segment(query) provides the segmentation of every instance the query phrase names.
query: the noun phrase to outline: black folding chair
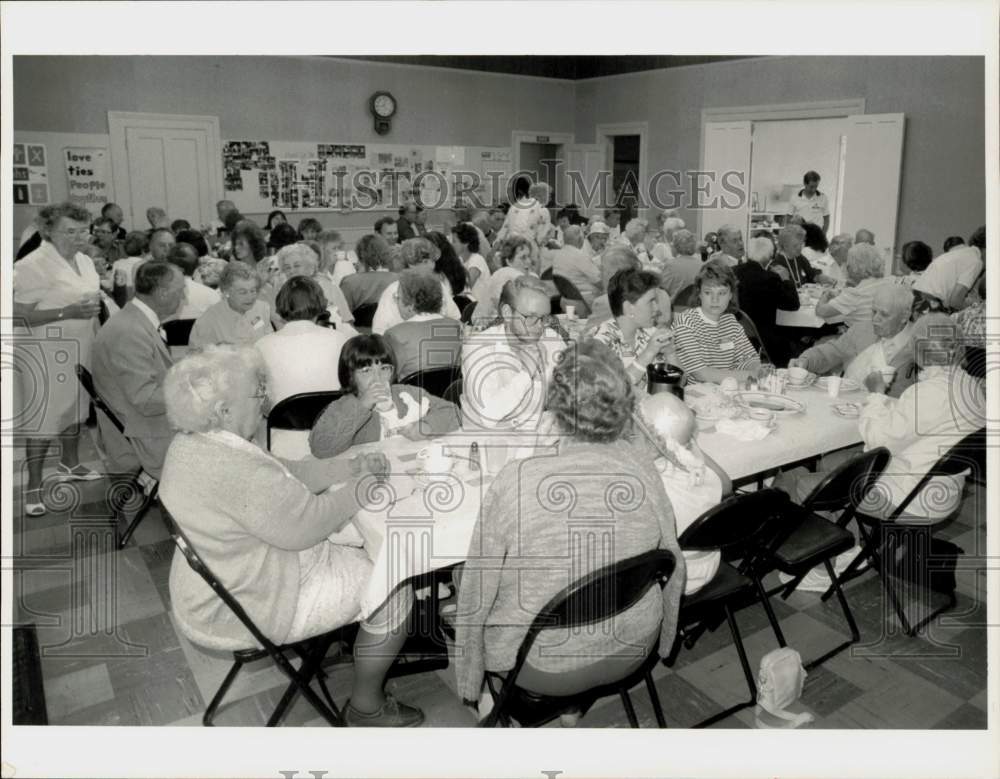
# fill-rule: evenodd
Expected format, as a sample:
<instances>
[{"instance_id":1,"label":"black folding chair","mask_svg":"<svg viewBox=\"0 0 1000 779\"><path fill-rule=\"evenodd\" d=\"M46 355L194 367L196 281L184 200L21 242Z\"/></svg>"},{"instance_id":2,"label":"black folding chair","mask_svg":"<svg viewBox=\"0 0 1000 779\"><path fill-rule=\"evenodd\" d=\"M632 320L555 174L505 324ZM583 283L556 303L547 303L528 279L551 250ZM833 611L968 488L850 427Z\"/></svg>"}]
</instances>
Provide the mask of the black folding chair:
<instances>
[{"instance_id":1,"label":"black folding chair","mask_svg":"<svg viewBox=\"0 0 1000 779\"><path fill-rule=\"evenodd\" d=\"M185 347L189 345L190 335L196 320L194 319L177 319L164 322L162 326L166 335L168 346L177 347Z\"/></svg>"},{"instance_id":2,"label":"black folding chair","mask_svg":"<svg viewBox=\"0 0 1000 779\"><path fill-rule=\"evenodd\" d=\"M147 513L150 507L157 501L159 483L146 473L146 478L155 483L147 496L139 480L144 471L140 466L140 470L131 476L130 490L132 495L144 495L143 501L125 531L118 539L117 548L122 549L127 545L134 532ZM126 440L124 425L96 390L91 373L83 366L77 363L75 370L78 380L91 399L96 409L103 414ZM116 529L121 521L126 519L125 508L129 501L127 495L116 495L110 505L114 512Z\"/></svg>"},{"instance_id":3,"label":"black folding chair","mask_svg":"<svg viewBox=\"0 0 1000 779\"><path fill-rule=\"evenodd\" d=\"M322 664L332 644L345 639L353 624L302 641L276 645L258 627L235 598L206 565L164 505L163 516L172 538L191 568L201 577L247 629L259 646L232 651L233 665L209 704L203 717L203 725L212 726L214 717L224 697L245 664L269 657L291 681L267 723L268 727L277 726L292 703L299 692L331 726L345 726L345 722L326 685ZM326 700L321 700L310 685L315 678ZM290 651L302 660L296 669L286 655Z\"/></svg>"},{"instance_id":4,"label":"black folding chair","mask_svg":"<svg viewBox=\"0 0 1000 779\"><path fill-rule=\"evenodd\" d=\"M759 353L762 361L771 362L764 344L758 330L751 317L741 309L736 310L735 317L742 327L755 351Z\"/></svg>"},{"instance_id":5,"label":"black folding chair","mask_svg":"<svg viewBox=\"0 0 1000 779\"><path fill-rule=\"evenodd\" d=\"M461 378L461 366L451 366L449 367L419 371L401 380L401 384L419 387L427 393L443 398L448 389L453 383Z\"/></svg>"},{"instance_id":6,"label":"black folding chair","mask_svg":"<svg viewBox=\"0 0 1000 779\"><path fill-rule=\"evenodd\" d=\"M601 568L573 583L551 598L534 619L522 642L513 668L504 675L488 672L485 678L496 705L480 727L511 726L511 720L528 727L539 726L568 711L587 710L599 698L618 693L631 726L638 729L639 725L628 691L641 681L645 681L659 728L667 727L651 672L658 659L657 642L644 654L637 653L635 662L626 664L620 679L594 687L584 678L580 678L580 689L564 696L543 695L520 686L519 678L533 644L542 630L582 628L599 624L631 608L654 586L663 587L672 575L676 562L672 553L665 550L654 550ZM569 678L581 672L567 671Z\"/></svg>"},{"instance_id":7,"label":"black folding chair","mask_svg":"<svg viewBox=\"0 0 1000 779\"><path fill-rule=\"evenodd\" d=\"M981 428L965 437L946 452L919 481L902 502L886 517L875 516L858 511L853 515L862 537L862 550L839 577L821 597L826 602L837 587L861 574L858 569L868 560L877 572L905 633L911 637L940 614L953 608L957 602L952 579L946 602L914 625L910 624L891 580L891 571L886 562L897 547L897 538L908 538L927 553L919 566L917 584L924 589L930 589L930 575L935 566L933 555L933 529L945 520L898 520L906 514L906 510L921 494L932 478L956 476L968 470L985 477L986 428ZM928 495L928 500L933 501L934 495Z\"/></svg>"},{"instance_id":8,"label":"black folding chair","mask_svg":"<svg viewBox=\"0 0 1000 779\"><path fill-rule=\"evenodd\" d=\"M445 400L460 408L463 391L463 379L460 374L457 379L449 385L441 396Z\"/></svg>"},{"instance_id":9,"label":"black folding chair","mask_svg":"<svg viewBox=\"0 0 1000 779\"><path fill-rule=\"evenodd\" d=\"M377 303L363 304L351 312L354 318L354 327L359 328L371 328L377 308Z\"/></svg>"},{"instance_id":10,"label":"black folding chair","mask_svg":"<svg viewBox=\"0 0 1000 779\"><path fill-rule=\"evenodd\" d=\"M985 347L971 346L965 346L964 351L962 365L963 369L973 377L981 379L985 379L986 373L986 352Z\"/></svg>"},{"instance_id":11,"label":"black folding chair","mask_svg":"<svg viewBox=\"0 0 1000 779\"><path fill-rule=\"evenodd\" d=\"M672 300L672 307L675 313L699 306L700 304L700 293L696 284L691 284L679 290Z\"/></svg>"},{"instance_id":12,"label":"black folding chair","mask_svg":"<svg viewBox=\"0 0 1000 779\"><path fill-rule=\"evenodd\" d=\"M461 309L461 322L464 324L471 324L478 304L478 301L470 301L465 307Z\"/></svg>"},{"instance_id":13,"label":"black folding chair","mask_svg":"<svg viewBox=\"0 0 1000 779\"><path fill-rule=\"evenodd\" d=\"M469 297L465 295L453 295L453 301L459 312L464 312L469 305L475 302Z\"/></svg>"},{"instance_id":14,"label":"black folding chair","mask_svg":"<svg viewBox=\"0 0 1000 779\"><path fill-rule=\"evenodd\" d=\"M271 434L273 429L300 431L307 431L311 430L316 421L329 404L344 395L343 390L300 393L289 397L277 403L267 416L266 443L269 451L271 447Z\"/></svg>"},{"instance_id":15,"label":"black folding chair","mask_svg":"<svg viewBox=\"0 0 1000 779\"><path fill-rule=\"evenodd\" d=\"M745 677L750 695L750 700L732 706L692 726L696 728L706 727L756 703L757 695L754 673L750 667L739 629L734 617L734 611L757 600L761 603L780 646L785 646L785 641L760 579L763 552L777 539L788 514L789 498L783 491L772 488L733 496L703 514L683 532L678 540L682 549L696 551L720 550L723 559L715 576L700 590L682 598L679 620L679 637L666 664L673 665L682 644L690 649L705 630L714 630L720 622L720 612L729 626ZM738 569L724 560L741 560Z\"/></svg>"},{"instance_id":16,"label":"black folding chair","mask_svg":"<svg viewBox=\"0 0 1000 779\"><path fill-rule=\"evenodd\" d=\"M589 306L584 300L582 295L576 286L566 278L557 274L553 274L552 279L562 299L563 307L567 304L575 306L577 315L581 317L589 317L591 312Z\"/></svg>"},{"instance_id":17,"label":"black folding chair","mask_svg":"<svg viewBox=\"0 0 1000 779\"><path fill-rule=\"evenodd\" d=\"M859 640L860 634L854 617L833 566L833 559L854 547L854 537L845 527L872 486L881 474L891 457L886 447L877 447L844 463L824 478L800 505L789 503L789 522L785 529L785 534L770 552L770 561L775 569L793 577L790 581L769 591L768 596L780 592L783 599L787 599L810 570L822 563L829 575L852 638L804 665L807 669L817 666ZM839 513L838 522L833 522L818 515L818 511Z\"/></svg>"}]
</instances>

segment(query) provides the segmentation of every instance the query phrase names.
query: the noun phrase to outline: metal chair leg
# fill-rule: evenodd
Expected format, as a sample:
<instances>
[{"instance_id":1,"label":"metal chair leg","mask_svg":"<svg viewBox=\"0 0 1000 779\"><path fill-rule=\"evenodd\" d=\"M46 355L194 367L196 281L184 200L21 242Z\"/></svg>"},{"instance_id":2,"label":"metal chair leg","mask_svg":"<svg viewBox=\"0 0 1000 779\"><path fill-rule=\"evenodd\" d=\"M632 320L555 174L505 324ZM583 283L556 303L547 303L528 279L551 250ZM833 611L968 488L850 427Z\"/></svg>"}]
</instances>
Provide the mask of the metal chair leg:
<instances>
[{"instance_id":1,"label":"metal chair leg","mask_svg":"<svg viewBox=\"0 0 1000 779\"><path fill-rule=\"evenodd\" d=\"M693 728L699 729L707 727L751 706L755 705L757 701L757 690L755 681L741 637L739 630L731 609L727 603L724 607L726 617L739 657L751 697L749 701L734 705L712 716L693 726Z\"/></svg>"},{"instance_id":2,"label":"metal chair leg","mask_svg":"<svg viewBox=\"0 0 1000 779\"><path fill-rule=\"evenodd\" d=\"M212 721L221 702L224 696L232 684L243 665L243 661L235 660L233 665L210 703L203 717L203 726L209 727L214 725Z\"/></svg>"},{"instance_id":3,"label":"metal chair leg","mask_svg":"<svg viewBox=\"0 0 1000 779\"><path fill-rule=\"evenodd\" d=\"M620 697L628 719L631 728L639 728L639 723L629 695L626 690L623 689L619 691Z\"/></svg>"},{"instance_id":4,"label":"metal chair leg","mask_svg":"<svg viewBox=\"0 0 1000 779\"><path fill-rule=\"evenodd\" d=\"M772 608L767 594L759 578L755 573L752 577L762 604L769 622L778 642L780 647L785 647L787 644Z\"/></svg>"},{"instance_id":5,"label":"metal chair leg","mask_svg":"<svg viewBox=\"0 0 1000 779\"><path fill-rule=\"evenodd\" d=\"M158 484L146 498L127 527L125 532L120 538L116 547L120 550L126 547L134 532L156 500L158 495ZM137 483L136 489L142 489ZM124 518L124 511L122 515Z\"/></svg>"},{"instance_id":6,"label":"metal chair leg","mask_svg":"<svg viewBox=\"0 0 1000 779\"><path fill-rule=\"evenodd\" d=\"M807 671L820 665L832 657L860 640L860 632L845 595L837 579L832 561L828 559L823 562L832 582L831 586L835 591L842 611L851 633L851 639L836 646L822 655L802 665Z\"/></svg>"},{"instance_id":7,"label":"metal chair leg","mask_svg":"<svg viewBox=\"0 0 1000 779\"><path fill-rule=\"evenodd\" d=\"M658 727L667 729L667 725L657 691L650 670L645 673L645 680L651 703L657 723Z\"/></svg>"}]
</instances>

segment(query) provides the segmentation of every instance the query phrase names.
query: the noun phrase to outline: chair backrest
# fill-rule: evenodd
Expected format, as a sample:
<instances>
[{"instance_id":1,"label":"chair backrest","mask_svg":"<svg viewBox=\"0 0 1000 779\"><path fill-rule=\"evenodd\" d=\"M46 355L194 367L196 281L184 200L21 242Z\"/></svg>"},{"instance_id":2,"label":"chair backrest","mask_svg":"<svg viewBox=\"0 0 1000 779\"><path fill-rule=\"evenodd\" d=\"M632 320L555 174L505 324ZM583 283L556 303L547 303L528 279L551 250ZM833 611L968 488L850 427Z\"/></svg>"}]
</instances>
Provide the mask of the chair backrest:
<instances>
[{"instance_id":1,"label":"chair backrest","mask_svg":"<svg viewBox=\"0 0 1000 779\"><path fill-rule=\"evenodd\" d=\"M168 321L162 325L167 338L167 342L168 346L188 346L191 332L195 323L196 319L177 319Z\"/></svg>"},{"instance_id":2,"label":"chair backrest","mask_svg":"<svg viewBox=\"0 0 1000 779\"><path fill-rule=\"evenodd\" d=\"M342 390L301 393L291 396L277 403L267 416L267 445L270 450L272 429L293 430L300 431L311 430L316 420L322 413L328 405L346 393Z\"/></svg>"},{"instance_id":3,"label":"chair backrest","mask_svg":"<svg viewBox=\"0 0 1000 779\"><path fill-rule=\"evenodd\" d=\"M420 371L400 380L401 384L419 387L430 394L443 398L445 393L452 384L461 377L461 369L458 365L449 367Z\"/></svg>"},{"instance_id":4,"label":"chair backrest","mask_svg":"<svg viewBox=\"0 0 1000 779\"><path fill-rule=\"evenodd\" d=\"M351 312L354 318L354 327L371 328L377 308L377 303L363 304Z\"/></svg>"},{"instance_id":5,"label":"chair backrest","mask_svg":"<svg viewBox=\"0 0 1000 779\"><path fill-rule=\"evenodd\" d=\"M853 514L889 462L891 454L886 447L878 447L858 455L842 464L827 475L813 490L802 503L803 507L811 511L820 511L829 512L845 510Z\"/></svg>"},{"instance_id":6,"label":"chair backrest","mask_svg":"<svg viewBox=\"0 0 1000 779\"><path fill-rule=\"evenodd\" d=\"M441 396L442 398L460 408L463 391L463 379L460 373L459 377L449 385Z\"/></svg>"},{"instance_id":7,"label":"chair backrest","mask_svg":"<svg viewBox=\"0 0 1000 779\"><path fill-rule=\"evenodd\" d=\"M984 379L986 375L986 352L985 347L971 346L965 346L962 366L967 373L976 378Z\"/></svg>"},{"instance_id":8,"label":"chair backrest","mask_svg":"<svg viewBox=\"0 0 1000 779\"><path fill-rule=\"evenodd\" d=\"M564 301L576 306L578 310L577 313L583 316L589 316L590 310L577 287L570 281L564 277L553 273L552 280ZM586 312L580 311L581 303Z\"/></svg>"},{"instance_id":9,"label":"chair backrest","mask_svg":"<svg viewBox=\"0 0 1000 779\"><path fill-rule=\"evenodd\" d=\"M521 643L513 669L507 675L495 706L499 710L515 684L518 675L539 633L544 630L595 625L625 611L640 600L653 584L664 587L675 570L676 560L669 550L652 550L627 559L610 564L592 572L572 583L551 598L534 619Z\"/></svg>"},{"instance_id":10,"label":"chair backrest","mask_svg":"<svg viewBox=\"0 0 1000 779\"><path fill-rule=\"evenodd\" d=\"M931 479L944 476L955 476L967 470L978 470L980 476L985 479L986 433L986 428L980 428L966 436L941 456L887 519L893 521L903 514L910 503L918 497Z\"/></svg>"},{"instance_id":11,"label":"chair backrest","mask_svg":"<svg viewBox=\"0 0 1000 779\"><path fill-rule=\"evenodd\" d=\"M77 364L75 370L78 380L91 399L97 409L103 413L120 433L124 436L124 425L118 418L96 390L92 376L88 369L81 365Z\"/></svg>"},{"instance_id":12,"label":"chair backrest","mask_svg":"<svg viewBox=\"0 0 1000 779\"><path fill-rule=\"evenodd\" d=\"M700 293L696 284L691 284L679 290L672 299L672 305L675 311L685 310L700 305Z\"/></svg>"},{"instance_id":13,"label":"chair backrest","mask_svg":"<svg viewBox=\"0 0 1000 779\"><path fill-rule=\"evenodd\" d=\"M452 298L454 303L459 312L464 312L465 308L474 301L469 297L465 295L456 295Z\"/></svg>"},{"instance_id":14,"label":"chair backrest","mask_svg":"<svg viewBox=\"0 0 1000 779\"><path fill-rule=\"evenodd\" d=\"M760 355L762 360L770 361L764 344L757 328L751 317L741 309L737 309L735 317L743 328L746 335L754 348Z\"/></svg>"},{"instance_id":15,"label":"chair backrest","mask_svg":"<svg viewBox=\"0 0 1000 779\"><path fill-rule=\"evenodd\" d=\"M470 301L461 311L461 322L464 324L470 324L475 313L476 308L478 305L478 301Z\"/></svg>"},{"instance_id":16,"label":"chair backrest","mask_svg":"<svg viewBox=\"0 0 1000 779\"><path fill-rule=\"evenodd\" d=\"M175 544L184 556L189 566L197 573L236 616L258 643L272 653L277 651L275 644L263 634L236 599L218 579L193 547L170 513L165 504L161 501L160 507L163 520Z\"/></svg>"},{"instance_id":17,"label":"chair backrest","mask_svg":"<svg viewBox=\"0 0 1000 779\"><path fill-rule=\"evenodd\" d=\"M553 280L553 270L551 266L550 267L541 272L540 279L542 280Z\"/></svg>"},{"instance_id":18,"label":"chair backrest","mask_svg":"<svg viewBox=\"0 0 1000 779\"><path fill-rule=\"evenodd\" d=\"M701 515L682 533L678 540L682 550L722 550L724 557L739 557L756 547L760 548L768 545L787 522L790 501L786 493L773 487L751 493L734 495Z\"/></svg>"}]
</instances>

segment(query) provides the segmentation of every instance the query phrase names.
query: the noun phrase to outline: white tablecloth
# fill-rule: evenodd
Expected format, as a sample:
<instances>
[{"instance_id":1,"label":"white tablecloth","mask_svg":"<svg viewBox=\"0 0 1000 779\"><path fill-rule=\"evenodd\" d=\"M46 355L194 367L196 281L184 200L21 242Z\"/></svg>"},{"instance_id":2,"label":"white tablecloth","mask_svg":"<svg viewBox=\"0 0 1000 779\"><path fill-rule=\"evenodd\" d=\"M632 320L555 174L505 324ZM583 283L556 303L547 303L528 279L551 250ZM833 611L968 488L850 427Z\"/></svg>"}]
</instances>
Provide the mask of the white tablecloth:
<instances>
[{"instance_id":1,"label":"white tablecloth","mask_svg":"<svg viewBox=\"0 0 1000 779\"><path fill-rule=\"evenodd\" d=\"M795 311L789 311L777 310L776 315L776 324L782 326L808 328L822 328L827 322L815 314L815 304L806 306L804 305Z\"/></svg>"},{"instance_id":2,"label":"white tablecloth","mask_svg":"<svg viewBox=\"0 0 1000 779\"><path fill-rule=\"evenodd\" d=\"M429 485L416 481L417 452L428 444L399 438L352 448L344 456L353 456L364 451L381 451L389 457L393 470L387 485L376 490L377 503L359 513L353 521L375 566L362 602L362 617L366 617L383 604L394 589L409 578L465 561L480 507L493 478L470 467L466 459L460 459L453 473ZM822 391L811 389L789 394L806 406L805 414L779 418L776 429L763 440L747 444L713 430L699 432L699 445L735 480L796 461L859 443L858 422L836 416L829 407L832 402ZM472 438L468 433L459 432L443 437L453 455L467 459ZM843 395L841 399L863 401L864 391ZM481 459L485 464L485 450L480 448Z\"/></svg>"},{"instance_id":3,"label":"white tablecloth","mask_svg":"<svg viewBox=\"0 0 1000 779\"><path fill-rule=\"evenodd\" d=\"M787 396L805 405L804 414L776 417L776 427L771 434L759 441L745 442L709 429L699 432L698 441L703 450L717 462L734 481L746 478L781 466L857 444L861 442L858 420L843 418L834 413L830 406L836 402L849 401L863 403L867 395L865 391L843 393L837 401L831 400L823 390L808 388L800 391L788 391Z\"/></svg>"}]
</instances>

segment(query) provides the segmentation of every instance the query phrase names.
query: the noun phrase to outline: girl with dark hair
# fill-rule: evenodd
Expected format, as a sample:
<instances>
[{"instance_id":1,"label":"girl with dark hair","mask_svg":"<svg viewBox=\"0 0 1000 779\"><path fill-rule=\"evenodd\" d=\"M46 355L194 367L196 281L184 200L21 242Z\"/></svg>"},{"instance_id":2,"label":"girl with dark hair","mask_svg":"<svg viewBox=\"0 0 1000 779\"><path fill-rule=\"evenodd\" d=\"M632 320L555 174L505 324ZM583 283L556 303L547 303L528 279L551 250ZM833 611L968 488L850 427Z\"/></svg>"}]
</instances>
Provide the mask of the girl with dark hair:
<instances>
[{"instance_id":1,"label":"girl with dark hair","mask_svg":"<svg viewBox=\"0 0 1000 779\"><path fill-rule=\"evenodd\" d=\"M347 393L328 406L315 423L309 437L310 451L318 458L332 457L356 445L374 442L401 434L411 440L438 436L458 429L461 422L460 413L453 404L423 391L419 387L397 384L397 373L394 355L386 340L380 335L359 335L349 340L341 351L337 376Z\"/></svg>"},{"instance_id":2,"label":"girl with dark hair","mask_svg":"<svg viewBox=\"0 0 1000 779\"><path fill-rule=\"evenodd\" d=\"M434 231L426 233L425 237L433 243L440 251L440 256L435 263L435 272L448 280L454 296L465 295L468 287L468 276L465 268L452 245L442 233Z\"/></svg>"},{"instance_id":3,"label":"girl with dark hair","mask_svg":"<svg viewBox=\"0 0 1000 779\"><path fill-rule=\"evenodd\" d=\"M273 210L268 216L265 229L269 233L278 224L287 224L288 222L287 218L284 212L280 210Z\"/></svg>"}]
</instances>

